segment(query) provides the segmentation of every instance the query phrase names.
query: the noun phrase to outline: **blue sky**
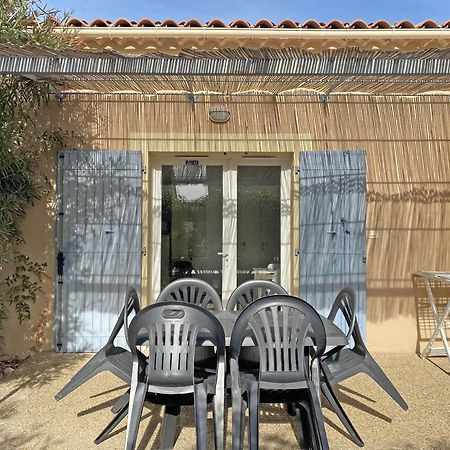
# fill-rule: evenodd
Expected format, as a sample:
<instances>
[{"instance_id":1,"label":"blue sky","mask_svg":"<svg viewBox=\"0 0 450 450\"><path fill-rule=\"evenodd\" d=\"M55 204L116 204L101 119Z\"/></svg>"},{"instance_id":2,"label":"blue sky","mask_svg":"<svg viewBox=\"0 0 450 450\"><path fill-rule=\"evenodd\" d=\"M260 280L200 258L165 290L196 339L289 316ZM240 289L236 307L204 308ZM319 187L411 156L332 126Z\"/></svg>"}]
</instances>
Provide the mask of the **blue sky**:
<instances>
[{"instance_id":1,"label":"blue sky","mask_svg":"<svg viewBox=\"0 0 450 450\"><path fill-rule=\"evenodd\" d=\"M439 22L443 22L450 19L450 0L277 0L157 0L40 0L49 7L72 12L73 16L89 20L99 17L112 20L122 17L135 20L146 17L156 20L163 20L168 17L179 21L191 18L195 18L205 21L215 18L220 18L226 23L236 18L244 18L253 23L261 18L268 18L277 23L287 17L301 22L311 18L326 22L336 18L344 21L351 21L357 19L362 19L368 22L380 19L384 19L393 22L404 19L408 19L415 23L421 22L425 19L433 19Z\"/></svg>"}]
</instances>

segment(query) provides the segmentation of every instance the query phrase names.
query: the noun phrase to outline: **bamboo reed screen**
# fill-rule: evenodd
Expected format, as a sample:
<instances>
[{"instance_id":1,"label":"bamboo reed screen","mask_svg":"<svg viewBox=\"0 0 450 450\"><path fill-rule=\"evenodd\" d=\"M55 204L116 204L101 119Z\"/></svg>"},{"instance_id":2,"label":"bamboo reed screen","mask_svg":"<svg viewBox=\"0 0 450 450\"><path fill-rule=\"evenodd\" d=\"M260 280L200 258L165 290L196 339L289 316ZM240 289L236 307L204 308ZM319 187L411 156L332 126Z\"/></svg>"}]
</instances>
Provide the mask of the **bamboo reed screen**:
<instances>
[{"instance_id":1,"label":"bamboo reed screen","mask_svg":"<svg viewBox=\"0 0 450 450\"><path fill-rule=\"evenodd\" d=\"M450 270L450 129L449 98L445 96L387 97L334 95L325 103L317 94L270 96L250 94L232 97L201 95L191 102L185 95L134 95L118 94L70 95L61 107L54 106L51 117L58 117L61 128L75 131L85 140L80 149L121 149L140 150L150 155L155 152L203 153L244 152L259 154L265 152L291 154L293 165L298 164L298 151L303 150L343 150L362 149L367 151L367 234L368 336L379 350L386 350L385 337L391 336L398 341L397 349L415 349L417 333L412 275L415 270ZM232 117L226 124L215 124L208 120L208 108L218 104L227 104ZM293 243L298 239L298 184L293 175L292 234ZM295 258L293 266L294 290L297 282L298 263Z\"/></svg>"}]
</instances>

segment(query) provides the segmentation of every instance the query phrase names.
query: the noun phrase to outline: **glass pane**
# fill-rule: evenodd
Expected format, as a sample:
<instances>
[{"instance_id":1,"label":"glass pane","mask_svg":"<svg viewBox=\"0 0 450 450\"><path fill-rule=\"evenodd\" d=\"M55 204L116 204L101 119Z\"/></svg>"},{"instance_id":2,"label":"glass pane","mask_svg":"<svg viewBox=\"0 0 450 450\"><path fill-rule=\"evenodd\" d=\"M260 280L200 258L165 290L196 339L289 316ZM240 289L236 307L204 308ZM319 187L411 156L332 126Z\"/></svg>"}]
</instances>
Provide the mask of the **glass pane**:
<instances>
[{"instance_id":1,"label":"glass pane","mask_svg":"<svg viewBox=\"0 0 450 450\"><path fill-rule=\"evenodd\" d=\"M238 182L237 202L238 216L238 226L237 277L238 285L249 279L268 279L279 283L280 239L280 178L281 170L280 166L260 166L256 167L238 166L237 178Z\"/></svg>"},{"instance_id":2,"label":"glass pane","mask_svg":"<svg viewBox=\"0 0 450 450\"><path fill-rule=\"evenodd\" d=\"M175 279L186 277L193 277L203 279L214 287L220 295L222 288L222 257L217 253L222 251L222 219L223 199L222 166L186 165L162 166L162 201L161 254L162 263L161 268L161 289Z\"/></svg>"}]
</instances>

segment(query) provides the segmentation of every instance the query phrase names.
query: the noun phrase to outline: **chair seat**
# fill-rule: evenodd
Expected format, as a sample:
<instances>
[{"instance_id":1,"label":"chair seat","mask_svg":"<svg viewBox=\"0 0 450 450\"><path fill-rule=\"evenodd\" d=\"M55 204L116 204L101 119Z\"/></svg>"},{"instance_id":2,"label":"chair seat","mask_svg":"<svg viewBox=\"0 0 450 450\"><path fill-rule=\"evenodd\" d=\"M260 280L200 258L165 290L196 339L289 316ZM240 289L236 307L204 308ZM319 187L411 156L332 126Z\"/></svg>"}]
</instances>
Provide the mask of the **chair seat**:
<instances>
[{"instance_id":1,"label":"chair seat","mask_svg":"<svg viewBox=\"0 0 450 450\"><path fill-rule=\"evenodd\" d=\"M113 347L107 350L107 359L108 363L112 366L112 370L114 374L127 383L131 383L131 376L132 370L133 356L131 352L121 347Z\"/></svg>"},{"instance_id":2,"label":"chair seat","mask_svg":"<svg viewBox=\"0 0 450 450\"><path fill-rule=\"evenodd\" d=\"M337 354L323 360L322 363L329 371L332 377L328 377L331 384L335 384L361 372L366 372L366 357L351 349L343 349Z\"/></svg>"}]
</instances>

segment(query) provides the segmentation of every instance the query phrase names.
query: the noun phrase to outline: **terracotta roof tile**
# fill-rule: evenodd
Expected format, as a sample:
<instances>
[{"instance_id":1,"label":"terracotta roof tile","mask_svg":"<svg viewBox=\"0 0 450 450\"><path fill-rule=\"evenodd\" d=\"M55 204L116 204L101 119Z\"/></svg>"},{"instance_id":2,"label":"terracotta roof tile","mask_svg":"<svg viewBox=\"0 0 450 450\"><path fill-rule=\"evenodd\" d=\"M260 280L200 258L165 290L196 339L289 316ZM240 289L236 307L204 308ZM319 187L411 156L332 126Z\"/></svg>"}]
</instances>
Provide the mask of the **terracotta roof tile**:
<instances>
[{"instance_id":1,"label":"terracotta roof tile","mask_svg":"<svg viewBox=\"0 0 450 450\"><path fill-rule=\"evenodd\" d=\"M313 29L317 29L324 28L324 24L322 23L317 22L316 20L310 19L303 24L303 26L299 26L299 28Z\"/></svg>"},{"instance_id":2,"label":"terracotta roof tile","mask_svg":"<svg viewBox=\"0 0 450 450\"><path fill-rule=\"evenodd\" d=\"M424 21L419 24L416 25L417 28L437 28L441 27L434 21L430 19Z\"/></svg>"},{"instance_id":3,"label":"terracotta roof tile","mask_svg":"<svg viewBox=\"0 0 450 450\"><path fill-rule=\"evenodd\" d=\"M99 19L101 18L97 19L93 19L95 20L91 21L90 26L95 27L107 27L109 26L107 22L103 19Z\"/></svg>"},{"instance_id":4,"label":"terracotta roof tile","mask_svg":"<svg viewBox=\"0 0 450 450\"><path fill-rule=\"evenodd\" d=\"M290 19L284 19L278 26L278 28L294 28L294 29L299 27L299 23L294 21Z\"/></svg>"},{"instance_id":5,"label":"terracotta roof tile","mask_svg":"<svg viewBox=\"0 0 450 450\"><path fill-rule=\"evenodd\" d=\"M330 29L341 29L345 28L345 25L340 21L335 19L331 21L325 26L325 28Z\"/></svg>"},{"instance_id":6,"label":"terracotta roof tile","mask_svg":"<svg viewBox=\"0 0 450 450\"><path fill-rule=\"evenodd\" d=\"M224 22L219 19L215 18L217 19L213 19L208 22L206 22L206 26L208 27L225 28L226 26Z\"/></svg>"},{"instance_id":7,"label":"terracotta roof tile","mask_svg":"<svg viewBox=\"0 0 450 450\"><path fill-rule=\"evenodd\" d=\"M385 20L377 20L377 21L370 24L369 23L369 28L376 29L388 29L393 27L390 23Z\"/></svg>"},{"instance_id":8,"label":"terracotta roof tile","mask_svg":"<svg viewBox=\"0 0 450 450\"><path fill-rule=\"evenodd\" d=\"M276 26L274 22L273 22L268 19L261 19L253 25L256 28L275 28Z\"/></svg>"},{"instance_id":9,"label":"terracotta roof tile","mask_svg":"<svg viewBox=\"0 0 450 450\"><path fill-rule=\"evenodd\" d=\"M416 28L414 24L411 21L407 20L401 20L403 21L396 22L394 25L395 28L399 28L408 29Z\"/></svg>"},{"instance_id":10,"label":"terracotta roof tile","mask_svg":"<svg viewBox=\"0 0 450 450\"><path fill-rule=\"evenodd\" d=\"M167 19L163 21L160 26L163 27L182 27L182 25L177 23L177 22L172 19Z\"/></svg>"},{"instance_id":11,"label":"terracotta roof tile","mask_svg":"<svg viewBox=\"0 0 450 450\"><path fill-rule=\"evenodd\" d=\"M89 22L80 18L72 17L64 25L71 27L176 27L197 28L201 27L234 28L280 28L284 29L289 28L318 29L341 29L345 28L354 29L386 29L390 28L411 29L434 28L450 28L450 20L440 24L430 19L422 21L421 23L415 24L409 20L402 20L395 23L390 23L385 20L379 20L369 23L361 19L354 21L350 23L341 21L337 19L325 23L312 19L305 21L303 24L291 19L285 19L277 24L266 18L261 19L252 24L246 20L241 18L234 20L228 24L217 18L204 22L194 18L179 22L169 18L163 21L155 21L149 18L143 18L138 21L129 20L125 18L120 18L114 21L97 18Z\"/></svg>"},{"instance_id":12,"label":"terracotta roof tile","mask_svg":"<svg viewBox=\"0 0 450 450\"><path fill-rule=\"evenodd\" d=\"M184 25L186 27L195 27L200 28L204 26L199 20L195 19L191 19L187 21L186 21Z\"/></svg>"},{"instance_id":13,"label":"terracotta roof tile","mask_svg":"<svg viewBox=\"0 0 450 450\"><path fill-rule=\"evenodd\" d=\"M229 24L229 27L234 28L250 28L251 26L251 24L249 22L244 19L239 19L235 20Z\"/></svg>"},{"instance_id":14,"label":"terracotta roof tile","mask_svg":"<svg viewBox=\"0 0 450 450\"><path fill-rule=\"evenodd\" d=\"M133 26L132 22L127 20L128 19L122 18L120 18L114 22L114 27L131 27Z\"/></svg>"},{"instance_id":15,"label":"terracotta roof tile","mask_svg":"<svg viewBox=\"0 0 450 450\"><path fill-rule=\"evenodd\" d=\"M77 18L71 18L67 21L66 26L76 27L93 26L92 23L92 21L89 25L86 21L81 20ZM98 20L100 19L96 19L96 21Z\"/></svg>"},{"instance_id":16,"label":"terracotta roof tile","mask_svg":"<svg viewBox=\"0 0 450 450\"><path fill-rule=\"evenodd\" d=\"M347 28L354 29L367 29L369 28L367 23L362 20L356 20L347 26L349 27Z\"/></svg>"},{"instance_id":17,"label":"terracotta roof tile","mask_svg":"<svg viewBox=\"0 0 450 450\"><path fill-rule=\"evenodd\" d=\"M154 27L156 26L155 22L149 19L145 18L139 21L137 26L140 27Z\"/></svg>"}]
</instances>

